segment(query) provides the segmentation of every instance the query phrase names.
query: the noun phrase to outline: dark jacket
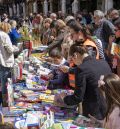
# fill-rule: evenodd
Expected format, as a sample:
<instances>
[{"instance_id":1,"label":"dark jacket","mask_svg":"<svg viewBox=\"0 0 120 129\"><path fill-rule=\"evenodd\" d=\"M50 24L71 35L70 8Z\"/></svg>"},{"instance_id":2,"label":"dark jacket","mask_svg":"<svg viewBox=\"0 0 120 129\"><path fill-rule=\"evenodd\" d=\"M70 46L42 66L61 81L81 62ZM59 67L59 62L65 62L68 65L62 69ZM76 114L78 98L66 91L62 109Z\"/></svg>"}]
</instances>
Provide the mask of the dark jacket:
<instances>
[{"instance_id":1,"label":"dark jacket","mask_svg":"<svg viewBox=\"0 0 120 129\"><path fill-rule=\"evenodd\" d=\"M76 72L78 73L74 72L77 74L76 77L76 84L77 88L75 90L73 95L65 97L64 100L64 102L68 105L76 105L80 103L81 102L83 102L83 115L88 116L89 113L98 119L103 119L105 114L105 106L103 102L104 99L100 93L98 86L98 80L99 80L101 75L105 75L111 73L111 70L109 66L105 60L97 60L89 56L85 58L83 62L78 69L78 66Z\"/></svg>"},{"instance_id":2,"label":"dark jacket","mask_svg":"<svg viewBox=\"0 0 120 129\"><path fill-rule=\"evenodd\" d=\"M61 50L61 44L63 43L64 37L66 34L66 30L65 29L61 29L60 31L59 29L58 35L54 41L49 45L46 51L50 51L55 48L57 47L58 48Z\"/></svg>"}]
</instances>

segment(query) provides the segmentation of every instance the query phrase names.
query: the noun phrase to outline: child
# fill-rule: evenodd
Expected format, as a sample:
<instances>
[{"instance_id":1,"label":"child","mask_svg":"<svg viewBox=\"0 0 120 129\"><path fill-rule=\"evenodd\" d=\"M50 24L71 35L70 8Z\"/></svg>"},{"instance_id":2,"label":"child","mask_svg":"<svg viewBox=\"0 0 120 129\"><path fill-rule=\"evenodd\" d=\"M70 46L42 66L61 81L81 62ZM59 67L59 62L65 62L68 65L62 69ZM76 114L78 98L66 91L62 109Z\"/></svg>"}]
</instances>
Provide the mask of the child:
<instances>
[{"instance_id":1,"label":"child","mask_svg":"<svg viewBox=\"0 0 120 129\"><path fill-rule=\"evenodd\" d=\"M50 80L49 83L49 89L62 89L67 88L65 87L69 85L69 83L68 74L64 73L61 71L60 72L59 66L62 65L67 65L68 67L68 64L65 59L62 55L59 49L56 48L54 49L49 52L49 56L52 58L53 62L53 64L57 65L53 68L52 72L48 75L48 76Z\"/></svg>"}]
</instances>

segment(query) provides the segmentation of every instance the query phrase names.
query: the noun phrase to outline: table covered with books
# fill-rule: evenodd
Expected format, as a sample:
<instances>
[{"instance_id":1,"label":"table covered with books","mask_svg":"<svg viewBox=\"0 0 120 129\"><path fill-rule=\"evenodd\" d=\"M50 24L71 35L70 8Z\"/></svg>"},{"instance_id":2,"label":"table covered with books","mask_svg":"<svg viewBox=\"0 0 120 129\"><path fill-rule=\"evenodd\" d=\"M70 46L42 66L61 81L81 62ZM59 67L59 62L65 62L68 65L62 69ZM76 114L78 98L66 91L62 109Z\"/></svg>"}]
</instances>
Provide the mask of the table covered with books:
<instances>
[{"instance_id":1,"label":"table covered with books","mask_svg":"<svg viewBox=\"0 0 120 129\"><path fill-rule=\"evenodd\" d=\"M12 122L17 129L32 129L33 126L34 128L35 129L84 129L89 129L100 128L100 127L99 123L96 123L85 117L78 114L77 107L78 106L69 107L65 107L61 105L56 105L54 102L56 95L63 93L65 93L69 95L73 94L73 90L68 89L66 90L63 89L51 90L48 89L49 80L48 80L47 76L51 71L51 66L53 67L55 66L50 63L47 62L43 59L48 58L48 55L44 53L40 53L45 49L46 49L46 45L45 47L41 47L36 49L37 50L32 51L32 53L28 58L28 53L29 53L27 49L23 50L15 61L15 64L11 74L13 74L12 78L8 79L8 103L9 107L7 108L3 108L4 121L11 122Z\"/></svg>"}]
</instances>

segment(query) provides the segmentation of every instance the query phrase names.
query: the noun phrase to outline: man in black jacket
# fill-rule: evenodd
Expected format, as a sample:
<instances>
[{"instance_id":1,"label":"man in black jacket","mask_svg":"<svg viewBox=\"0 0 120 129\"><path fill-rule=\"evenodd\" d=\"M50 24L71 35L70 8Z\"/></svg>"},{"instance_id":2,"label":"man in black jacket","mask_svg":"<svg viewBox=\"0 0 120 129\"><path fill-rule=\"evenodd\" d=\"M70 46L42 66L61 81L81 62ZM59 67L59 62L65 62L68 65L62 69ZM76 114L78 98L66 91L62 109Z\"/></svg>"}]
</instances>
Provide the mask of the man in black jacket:
<instances>
[{"instance_id":1,"label":"man in black jacket","mask_svg":"<svg viewBox=\"0 0 120 129\"><path fill-rule=\"evenodd\" d=\"M112 72L109 66L105 60L96 60L96 59L91 57L87 54L87 50L84 47L73 45L70 50L70 54L72 57L73 61L77 66L75 72L76 76L76 88L73 95L67 96L62 95L60 96L64 103L70 106L80 104L78 103L82 102L83 108L83 115L87 117L88 117L89 114L93 116L98 119L102 119L105 117L106 109L105 104L106 106L106 104L102 95L98 87L98 80L99 80L101 75L106 75ZM61 69L64 72L66 72L67 67L62 66ZM71 69L69 69L69 72L71 72ZM73 72L73 69L72 70Z\"/></svg>"}]
</instances>

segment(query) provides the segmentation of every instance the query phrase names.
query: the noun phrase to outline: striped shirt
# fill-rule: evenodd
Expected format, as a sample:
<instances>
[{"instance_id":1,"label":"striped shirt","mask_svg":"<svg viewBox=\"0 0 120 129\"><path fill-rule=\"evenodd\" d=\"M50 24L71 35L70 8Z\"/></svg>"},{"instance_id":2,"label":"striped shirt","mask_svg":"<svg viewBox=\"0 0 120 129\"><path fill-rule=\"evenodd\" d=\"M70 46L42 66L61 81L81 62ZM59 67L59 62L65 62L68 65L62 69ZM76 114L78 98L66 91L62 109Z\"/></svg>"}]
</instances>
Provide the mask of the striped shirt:
<instances>
[{"instance_id":1,"label":"striped shirt","mask_svg":"<svg viewBox=\"0 0 120 129\"><path fill-rule=\"evenodd\" d=\"M95 36L92 37L95 42L99 52L99 55L100 59L105 59L103 48L103 46L101 40L99 39Z\"/></svg>"}]
</instances>

